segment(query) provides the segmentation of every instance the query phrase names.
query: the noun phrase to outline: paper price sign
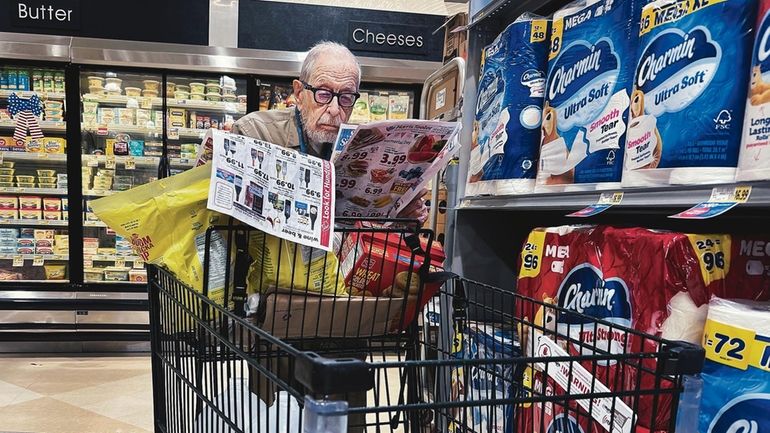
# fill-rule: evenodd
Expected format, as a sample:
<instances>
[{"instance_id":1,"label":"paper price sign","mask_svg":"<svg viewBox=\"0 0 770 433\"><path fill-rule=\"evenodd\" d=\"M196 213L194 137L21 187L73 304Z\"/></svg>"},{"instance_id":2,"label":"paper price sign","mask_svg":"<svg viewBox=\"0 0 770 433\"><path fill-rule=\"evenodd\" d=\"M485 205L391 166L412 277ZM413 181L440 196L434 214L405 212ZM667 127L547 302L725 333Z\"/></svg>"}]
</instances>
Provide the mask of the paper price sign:
<instances>
[{"instance_id":1,"label":"paper price sign","mask_svg":"<svg viewBox=\"0 0 770 433\"><path fill-rule=\"evenodd\" d=\"M178 140L179 138L179 129L177 128L169 128L168 131L168 139L173 140Z\"/></svg>"},{"instance_id":2,"label":"paper price sign","mask_svg":"<svg viewBox=\"0 0 770 433\"><path fill-rule=\"evenodd\" d=\"M98 167L99 163L98 158L99 157L93 156L90 157L89 156L86 162L87 167Z\"/></svg>"},{"instance_id":3,"label":"paper price sign","mask_svg":"<svg viewBox=\"0 0 770 433\"><path fill-rule=\"evenodd\" d=\"M605 205L619 205L622 201L624 194L623 192L613 192L611 193L602 193L599 199L598 204Z\"/></svg>"},{"instance_id":4,"label":"paper price sign","mask_svg":"<svg viewBox=\"0 0 770 433\"><path fill-rule=\"evenodd\" d=\"M124 164L126 170L134 170L136 166L136 163L134 158L132 157L126 157Z\"/></svg>"},{"instance_id":5,"label":"paper price sign","mask_svg":"<svg viewBox=\"0 0 770 433\"><path fill-rule=\"evenodd\" d=\"M115 266L121 268L125 267L126 262L124 258L117 258L115 261Z\"/></svg>"},{"instance_id":6,"label":"paper price sign","mask_svg":"<svg viewBox=\"0 0 770 433\"><path fill-rule=\"evenodd\" d=\"M13 256L12 265L14 267L23 267L24 265L24 261L23 256L19 255L15 255Z\"/></svg>"},{"instance_id":7,"label":"paper price sign","mask_svg":"<svg viewBox=\"0 0 770 433\"><path fill-rule=\"evenodd\" d=\"M93 259L91 258L84 258L84 268L88 269L93 268Z\"/></svg>"},{"instance_id":8,"label":"paper price sign","mask_svg":"<svg viewBox=\"0 0 770 433\"><path fill-rule=\"evenodd\" d=\"M153 105L152 98L148 97L144 97L140 99L140 108L143 109L152 109Z\"/></svg>"},{"instance_id":9,"label":"paper price sign","mask_svg":"<svg viewBox=\"0 0 770 433\"><path fill-rule=\"evenodd\" d=\"M139 259L133 261L133 268L136 269L140 269L144 267L144 261Z\"/></svg>"},{"instance_id":10,"label":"paper price sign","mask_svg":"<svg viewBox=\"0 0 770 433\"><path fill-rule=\"evenodd\" d=\"M36 255L34 257L33 255L33 260L32 265L35 266L43 266L45 261L43 257L44 256Z\"/></svg>"},{"instance_id":11,"label":"paper price sign","mask_svg":"<svg viewBox=\"0 0 770 433\"><path fill-rule=\"evenodd\" d=\"M107 156L105 162L105 168L108 169L114 169L116 165L116 158L113 156Z\"/></svg>"}]
</instances>

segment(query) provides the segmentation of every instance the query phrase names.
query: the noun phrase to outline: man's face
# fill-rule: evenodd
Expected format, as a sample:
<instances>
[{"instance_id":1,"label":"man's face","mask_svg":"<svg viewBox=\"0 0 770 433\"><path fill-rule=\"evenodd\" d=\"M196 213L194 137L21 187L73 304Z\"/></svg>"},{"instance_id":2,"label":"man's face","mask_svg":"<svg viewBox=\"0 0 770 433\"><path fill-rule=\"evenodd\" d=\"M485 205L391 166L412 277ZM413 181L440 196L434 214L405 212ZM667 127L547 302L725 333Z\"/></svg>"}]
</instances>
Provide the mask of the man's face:
<instances>
[{"instance_id":1,"label":"man's face","mask_svg":"<svg viewBox=\"0 0 770 433\"><path fill-rule=\"evenodd\" d=\"M304 128L311 142L319 143L332 142L336 139L340 125L348 120L352 112L352 107L345 108L339 106L338 97L333 98L329 104L322 104L316 103L312 91L305 89L299 80L294 80L293 89L302 118ZM327 89L337 93L346 92L354 93L358 91L358 68L351 60L335 58L332 54L318 59L313 72L307 81L312 87Z\"/></svg>"}]
</instances>

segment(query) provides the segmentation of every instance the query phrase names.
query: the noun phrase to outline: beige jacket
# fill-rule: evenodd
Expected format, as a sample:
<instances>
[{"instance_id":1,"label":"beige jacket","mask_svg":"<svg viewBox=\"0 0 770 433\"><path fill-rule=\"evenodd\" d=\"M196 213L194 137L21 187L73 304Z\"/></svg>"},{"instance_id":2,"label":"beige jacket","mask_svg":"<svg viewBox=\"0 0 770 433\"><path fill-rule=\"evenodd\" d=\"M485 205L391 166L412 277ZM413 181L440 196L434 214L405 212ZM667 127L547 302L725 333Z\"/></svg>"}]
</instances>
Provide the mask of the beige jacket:
<instances>
[{"instance_id":1,"label":"beige jacket","mask_svg":"<svg viewBox=\"0 0 770 433\"><path fill-rule=\"evenodd\" d=\"M285 147L299 150L300 144L298 133L296 107L292 107L287 109L273 110L252 112L235 122L231 132L236 134L254 138ZM308 145L307 153L313 156L320 157L319 151L313 146ZM304 142L308 143L306 137Z\"/></svg>"}]
</instances>

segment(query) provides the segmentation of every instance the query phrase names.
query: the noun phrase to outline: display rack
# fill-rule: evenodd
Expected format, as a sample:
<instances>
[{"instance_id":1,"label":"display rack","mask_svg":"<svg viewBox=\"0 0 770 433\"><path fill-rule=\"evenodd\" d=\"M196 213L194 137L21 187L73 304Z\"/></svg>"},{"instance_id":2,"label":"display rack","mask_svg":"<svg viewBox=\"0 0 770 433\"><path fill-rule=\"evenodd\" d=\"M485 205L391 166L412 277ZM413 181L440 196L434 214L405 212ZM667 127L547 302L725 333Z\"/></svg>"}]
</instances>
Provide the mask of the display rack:
<instances>
[{"instance_id":1,"label":"display rack","mask_svg":"<svg viewBox=\"0 0 770 433\"><path fill-rule=\"evenodd\" d=\"M598 202L602 191L594 191L485 197L464 197L477 95L481 50L522 13L529 12L547 16L568 3L568 0L524 1L496 0L480 10L469 27L469 46L464 93L462 143L459 166L456 171L447 170L448 186L455 185L456 200L448 200L447 230L453 232L452 241L446 245L449 268L461 275L515 291L517 263L521 247L529 232L536 227L576 224L607 224L677 230L697 233L714 232L762 232L770 207L770 182L740 183L753 187L749 200L723 215L707 220L679 220L668 217L709 199L715 185L677 186L662 188L636 188L610 190L605 192L624 192L621 203L598 215L588 218L571 218L566 215Z\"/></svg>"}]
</instances>

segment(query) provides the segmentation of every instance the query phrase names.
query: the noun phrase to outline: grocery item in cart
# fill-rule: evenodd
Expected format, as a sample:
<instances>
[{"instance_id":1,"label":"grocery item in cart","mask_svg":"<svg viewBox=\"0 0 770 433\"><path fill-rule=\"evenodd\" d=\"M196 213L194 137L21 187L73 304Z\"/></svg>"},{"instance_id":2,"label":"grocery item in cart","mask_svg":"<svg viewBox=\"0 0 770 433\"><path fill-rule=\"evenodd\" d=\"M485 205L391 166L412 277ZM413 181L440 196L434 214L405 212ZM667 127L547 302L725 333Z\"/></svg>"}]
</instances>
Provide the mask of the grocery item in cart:
<instances>
[{"instance_id":1,"label":"grocery item in cart","mask_svg":"<svg viewBox=\"0 0 770 433\"><path fill-rule=\"evenodd\" d=\"M763 432L770 428L770 372L768 360L770 356L770 304L715 298L711 299L703 340L706 357L702 373L703 384L698 431L705 433L744 432Z\"/></svg>"},{"instance_id":2,"label":"grocery item in cart","mask_svg":"<svg viewBox=\"0 0 770 433\"><path fill-rule=\"evenodd\" d=\"M664 338L699 343L707 309L703 308L711 295L759 299L768 298L770 259L763 254L765 242L762 237L733 236L722 234L691 235L638 228L618 228L603 226L564 226L531 231L522 251L517 289L520 294L612 323ZM550 314L546 307L536 311L516 311L519 315L577 340L567 348L574 354L592 354L594 349L615 354L657 351L657 342L628 334L608 326L574 316ZM603 362L595 370L594 375L611 389L633 389L638 379L643 386L654 379L653 375L629 369L618 370L614 362ZM651 427L652 401L646 397L639 401L638 424ZM660 399L654 428L665 428L670 414L670 402L665 397ZM531 354L535 331L524 329L522 336L524 349ZM535 374L536 382L552 387L556 386Z\"/></svg>"},{"instance_id":3,"label":"grocery item in cart","mask_svg":"<svg viewBox=\"0 0 770 433\"><path fill-rule=\"evenodd\" d=\"M477 401L479 405L454 410L451 417L455 420L463 420L466 428L450 422L449 432L464 432L468 428L477 432L510 433L515 431L516 422L513 413L513 405L491 405L485 402L492 400L514 399L521 396L515 394L521 387L516 381L521 375L520 369L521 363L482 364L467 364L453 369L451 377L451 391L453 399L457 401ZM511 359L521 356L521 348L514 331L498 324L470 322L456 331L460 349L453 356L458 359L469 360L496 360ZM460 411L465 411L465 415L461 415Z\"/></svg>"},{"instance_id":4,"label":"grocery item in cart","mask_svg":"<svg viewBox=\"0 0 770 433\"><path fill-rule=\"evenodd\" d=\"M145 262L160 265L171 271L181 281L200 292L203 287L203 267L206 231L211 225L226 225L229 218L206 208L210 173L210 166L202 166L168 178L162 179L119 193L90 202L90 206L98 217L119 235L129 239L136 252ZM209 270L208 297L219 304L224 306L225 272L228 267L227 258L227 242L218 231L213 231L209 248ZM110 277L124 277L115 273Z\"/></svg>"},{"instance_id":5,"label":"grocery item in cart","mask_svg":"<svg viewBox=\"0 0 770 433\"><path fill-rule=\"evenodd\" d=\"M482 53L482 68L475 116L471 157L466 194L471 195L529 193L534 188L540 139L540 128L547 65L549 20L532 14L524 14L505 29Z\"/></svg>"},{"instance_id":6,"label":"grocery item in cart","mask_svg":"<svg viewBox=\"0 0 770 433\"><path fill-rule=\"evenodd\" d=\"M633 77L639 13L637 0L578 0L554 13L548 67L548 75L541 128L542 134L536 191L588 190L617 187L621 179L626 126L628 118L629 96Z\"/></svg>"},{"instance_id":7,"label":"grocery item in cart","mask_svg":"<svg viewBox=\"0 0 770 433\"><path fill-rule=\"evenodd\" d=\"M757 0L734 0L686 3L676 0L657 0L644 6L637 61L626 146L623 180L623 186L649 186L673 184L696 184L729 182L734 179L738 158L751 59L752 29L755 22ZM683 125L687 125L687 133L682 135Z\"/></svg>"},{"instance_id":8,"label":"grocery item in cart","mask_svg":"<svg viewBox=\"0 0 770 433\"><path fill-rule=\"evenodd\" d=\"M736 173L736 179L741 181L770 179L770 113L770 91L770 52L767 46L770 29L770 0L759 0L758 20L755 29L755 37L751 60L750 82L746 102L746 108L741 145Z\"/></svg>"}]
</instances>

